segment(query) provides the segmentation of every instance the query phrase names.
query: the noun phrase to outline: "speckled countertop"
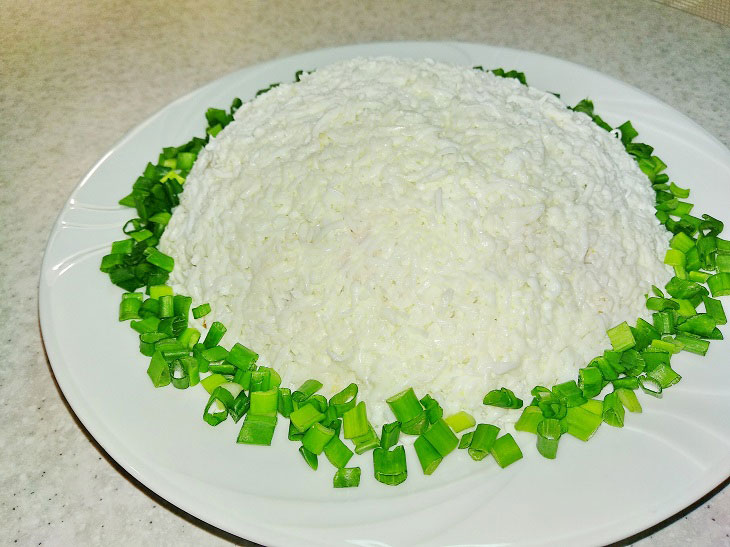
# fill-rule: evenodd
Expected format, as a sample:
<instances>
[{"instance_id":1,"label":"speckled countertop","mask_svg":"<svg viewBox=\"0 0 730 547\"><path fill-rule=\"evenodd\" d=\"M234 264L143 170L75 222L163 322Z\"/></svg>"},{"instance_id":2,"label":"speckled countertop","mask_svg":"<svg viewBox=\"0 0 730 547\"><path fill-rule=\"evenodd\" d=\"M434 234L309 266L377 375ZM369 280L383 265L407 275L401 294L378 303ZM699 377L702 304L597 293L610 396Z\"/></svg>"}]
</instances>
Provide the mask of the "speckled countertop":
<instances>
[{"instance_id":1,"label":"speckled countertop","mask_svg":"<svg viewBox=\"0 0 730 547\"><path fill-rule=\"evenodd\" d=\"M508 46L564 58L610 74L667 102L730 146L730 28L647 0L605 1L450 2L424 1L247 1L219 0L215 2L129 0L125 2L37 0L0 1L0 7L0 211L0 316L7 322L0 337L0 397L3 413L0 429L0 544L42 545L142 545L247 543L217 530L175 508L132 479L104 453L74 417L55 384L42 344L37 313L37 284L42 255L54 218L81 177L120 137L170 101L222 75L254 63L320 47L385 40L458 40ZM730 489L725 484L679 515L623 543L645 546L691 545L730 545Z\"/></svg>"}]
</instances>

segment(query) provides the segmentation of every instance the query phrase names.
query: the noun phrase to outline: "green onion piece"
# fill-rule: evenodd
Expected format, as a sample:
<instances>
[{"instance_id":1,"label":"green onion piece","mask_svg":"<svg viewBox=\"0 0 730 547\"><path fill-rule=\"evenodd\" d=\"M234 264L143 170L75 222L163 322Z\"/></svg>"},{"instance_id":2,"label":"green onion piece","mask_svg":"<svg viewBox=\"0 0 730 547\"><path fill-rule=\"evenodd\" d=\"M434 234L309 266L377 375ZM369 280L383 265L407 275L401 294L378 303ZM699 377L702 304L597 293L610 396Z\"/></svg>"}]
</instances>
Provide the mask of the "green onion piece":
<instances>
[{"instance_id":1,"label":"green onion piece","mask_svg":"<svg viewBox=\"0 0 730 547\"><path fill-rule=\"evenodd\" d=\"M207 315L211 311L211 307L209 303L205 303L193 308L192 309L193 318L198 319Z\"/></svg>"},{"instance_id":2,"label":"green onion piece","mask_svg":"<svg viewBox=\"0 0 730 547\"><path fill-rule=\"evenodd\" d=\"M472 430L471 432L465 433L461 438L459 441L458 449L467 449L471 443L474 433ZM535 408L537 407L532 407Z\"/></svg>"},{"instance_id":3,"label":"green onion piece","mask_svg":"<svg viewBox=\"0 0 730 547\"><path fill-rule=\"evenodd\" d=\"M710 344L709 342L689 333L681 333L676 335L676 340L682 344L682 349L689 352L704 356L707 352Z\"/></svg>"},{"instance_id":4,"label":"green onion piece","mask_svg":"<svg viewBox=\"0 0 730 547\"><path fill-rule=\"evenodd\" d=\"M405 451L404 446L400 445L391 451L381 448L376 448L373 453L374 473L376 480L385 484L394 486L401 483L407 479L407 471Z\"/></svg>"},{"instance_id":5,"label":"green onion piece","mask_svg":"<svg viewBox=\"0 0 730 547\"><path fill-rule=\"evenodd\" d=\"M257 391L266 391L270 389L271 379L271 375L270 370L262 367L257 370L251 371L251 378L249 388L250 392Z\"/></svg>"},{"instance_id":6,"label":"green onion piece","mask_svg":"<svg viewBox=\"0 0 730 547\"><path fill-rule=\"evenodd\" d=\"M401 424L401 432L410 435L419 435L423 433L430 423L426 414L425 410L422 410L420 414L416 416L407 422Z\"/></svg>"},{"instance_id":7,"label":"green onion piece","mask_svg":"<svg viewBox=\"0 0 730 547\"><path fill-rule=\"evenodd\" d=\"M459 440L443 419L439 419L424 431L423 435L433 446L439 453L442 457L446 456L458 446Z\"/></svg>"},{"instance_id":8,"label":"green onion piece","mask_svg":"<svg viewBox=\"0 0 730 547\"><path fill-rule=\"evenodd\" d=\"M623 351L634 346L636 342L629 326L626 322L622 322L622 323L612 328L607 330L607 334L614 350L615 351Z\"/></svg>"},{"instance_id":9,"label":"green onion piece","mask_svg":"<svg viewBox=\"0 0 730 547\"><path fill-rule=\"evenodd\" d=\"M686 199L690 194L690 190L681 188L671 181L670 186L670 190L672 194L679 198Z\"/></svg>"},{"instance_id":10,"label":"green onion piece","mask_svg":"<svg viewBox=\"0 0 730 547\"><path fill-rule=\"evenodd\" d=\"M650 346L650 348L661 351L666 352L673 354L677 353L683 349L683 348L673 343L669 342L665 340L653 340Z\"/></svg>"},{"instance_id":11,"label":"green onion piece","mask_svg":"<svg viewBox=\"0 0 730 547\"><path fill-rule=\"evenodd\" d=\"M658 398L662 398L662 389L657 381L644 375L639 377L640 387L645 393Z\"/></svg>"},{"instance_id":12,"label":"green onion piece","mask_svg":"<svg viewBox=\"0 0 730 547\"><path fill-rule=\"evenodd\" d=\"M142 304L139 310L140 317L146 318L152 316L159 317L159 303L157 299L151 298L147 298Z\"/></svg>"},{"instance_id":13,"label":"green onion piece","mask_svg":"<svg viewBox=\"0 0 730 547\"><path fill-rule=\"evenodd\" d=\"M320 412L325 413L328 407L327 400L323 395L319 394L316 394L307 399L306 398L306 403L311 404L317 408Z\"/></svg>"},{"instance_id":14,"label":"green onion piece","mask_svg":"<svg viewBox=\"0 0 730 547\"><path fill-rule=\"evenodd\" d=\"M360 437L368 433L369 425L367 418L366 407L365 403L361 401L361 402L351 409L343 414L343 436L347 439L353 439L357 437Z\"/></svg>"},{"instance_id":15,"label":"green onion piece","mask_svg":"<svg viewBox=\"0 0 730 547\"><path fill-rule=\"evenodd\" d=\"M171 218L171 214L168 212L159 212L149 217L149 221L166 226Z\"/></svg>"},{"instance_id":16,"label":"green onion piece","mask_svg":"<svg viewBox=\"0 0 730 547\"><path fill-rule=\"evenodd\" d=\"M278 388L274 388L264 391L252 391L250 394L250 412L256 415L276 415L278 408L278 396L279 392Z\"/></svg>"},{"instance_id":17,"label":"green onion piece","mask_svg":"<svg viewBox=\"0 0 730 547\"><path fill-rule=\"evenodd\" d=\"M688 281L689 280L680 279L675 276L666 284L665 288L670 295L676 298L683 298L690 299L694 296L703 294L707 294L707 290L702 285Z\"/></svg>"},{"instance_id":18,"label":"green onion piece","mask_svg":"<svg viewBox=\"0 0 730 547\"><path fill-rule=\"evenodd\" d=\"M157 332L161 320L154 316L150 316L143 319L139 321L131 321L130 326L131 328L141 334L144 333Z\"/></svg>"},{"instance_id":19,"label":"green onion piece","mask_svg":"<svg viewBox=\"0 0 730 547\"><path fill-rule=\"evenodd\" d=\"M236 343L231 349L226 358L227 361L240 369L244 369L245 370L251 368L258 360L258 354L239 343Z\"/></svg>"},{"instance_id":20,"label":"green onion piece","mask_svg":"<svg viewBox=\"0 0 730 547\"><path fill-rule=\"evenodd\" d=\"M187 389L190 385L190 379L187 368L180 358L179 358L169 363L171 382L173 386L178 389ZM194 362L197 368L197 361Z\"/></svg>"},{"instance_id":21,"label":"green onion piece","mask_svg":"<svg viewBox=\"0 0 730 547\"><path fill-rule=\"evenodd\" d=\"M329 404L334 407L338 417L342 417L343 414L355 406L358 392L358 387L356 384L352 383L341 391L334 395L330 399Z\"/></svg>"},{"instance_id":22,"label":"green onion piece","mask_svg":"<svg viewBox=\"0 0 730 547\"><path fill-rule=\"evenodd\" d=\"M158 298L159 306L159 317L163 318L174 317L173 297L172 295L163 295Z\"/></svg>"},{"instance_id":23,"label":"green onion piece","mask_svg":"<svg viewBox=\"0 0 730 547\"><path fill-rule=\"evenodd\" d=\"M540 454L549 459L555 459L557 453L558 445L562 432L560 421L552 418L547 418L540 422L537 427L537 448Z\"/></svg>"},{"instance_id":24,"label":"green onion piece","mask_svg":"<svg viewBox=\"0 0 730 547\"><path fill-rule=\"evenodd\" d=\"M134 239L124 239L126 240L117 241L113 242L111 248L111 254L117 254L126 255L132 253L134 244Z\"/></svg>"},{"instance_id":25,"label":"green onion piece","mask_svg":"<svg viewBox=\"0 0 730 547\"><path fill-rule=\"evenodd\" d=\"M229 352L224 347L220 346L215 346L213 347L206 347L207 349L203 350L202 354L203 358L210 362L218 362L222 361L227 358Z\"/></svg>"},{"instance_id":26,"label":"green onion piece","mask_svg":"<svg viewBox=\"0 0 730 547\"><path fill-rule=\"evenodd\" d=\"M620 388L615 390L619 399L623 405L626 409L633 413L642 413L642 408L634 391L629 389Z\"/></svg>"},{"instance_id":27,"label":"green onion piece","mask_svg":"<svg viewBox=\"0 0 730 547\"><path fill-rule=\"evenodd\" d=\"M705 308L706 313L714 319L717 325L723 325L727 323L727 319L721 300L711 298L707 296L703 296L703 301Z\"/></svg>"},{"instance_id":28,"label":"green onion piece","mask_svg":"<svg viewBox=\"0 0 730 547\"><path fill-rule=\"evenodd\" d=\"M279 413L287 419L293 411L293 401L292 401L290 389L286 388L279 388L278 409Z\"/></svg>"},{"instance_id":29,"label":"green onion piece","mask_svg":"<svg viewBox=\"0 0 730 547\"><path fill-rule=\"evenodd\" d=\"M167 362L164 358L162 352L158 350L153 355L148 366L147 373L156 388L165 386L171 383L171 379L169 367Z\"/></svg>"},{"instance_id":30,"label":"green onion piece","mask_svg":"<svg viewBox=\"0 0 730 547\"><path fill-rule=\"evenodd\" d=\"M174 315L183 317L188 318L190 309L192 302L192 298L188 296L180 295L175 295L173 299L173 307Z\"/></svg>"},{"instance_id":31,"label":"green onion piece","mask_svg":"<svg viewBox=\"0 0 730 547\"><path fill-rule=\"evenodd\" d=\"M442 461L443 457L423 435L421 435L414 441L414 447L420 464L425 475L431 475Z\"/></svg>"},{"instance_id":32,"label":"green onion piece","mask_svg":"<svg viewBox=\"0 0 730 547\"><path fill-rule=\"evenodd\" d=\"M686 299L675 299L674 301L678 304L677 313L678 317L684 317L686 318L691 317L697 314L696 308L690 300Z\"/></svg>"},{"instance_id":33,"label":"green onion piece","mask_svg":"<svg viewBox=\"0 0 730 547\"><path fill-rule=\"evenodd\" d=\"M593 359L589 364L587 368L594 367L600 371L602 376L604 380L610 381L614 380L618 378L618 374L614 368L610 365L605 357L600 356Z\"/></svg>"},{"instance_id":34,"label":"green onion piece","mask_svg":"<svg viewBox=\"0 0 730 547\"><path fill-rule=\"evenodd\" d=\"M193 328L186 328L178 337L177 339L179 343L190 351L193 347L200 339L200 333L197 329Z\"/></svg>"},{"instance_id":35,"label":"green onion piece","mask_svg":"<svg viewBox=\"0 0 730 547\"><path fill-rule=\"evenodd\" d=\"M639 388L639 384L638 377L634 376L628 376L613 381L612 383L614 390L621 389L635 390Z\"/></svg>"},{"instance_id":36,"label":"green onion piece","mask_svg":"<svg viewBox=\"0 0 730 547\"><path fill-rule=\"evenodd\" d=\"M433 423L443 417L443 409L440 405L430 394L426 394L420 401L425 410L428 422Z\"/></svg>"},{"instance_id":37,"label":"green onion piece","mask_svg":"<svg viewBox=\"0 0 730 547\"><path fill-rule=\"evenodd\" d=\"M473 416L463 411L460 411L448 417L444 420L451 428L456 434L464 430L476 426L476 421Z\"/></svg>"},{"instance_id":38,"label":"green onion piece","mask_svg":"<svg viewBox=\"0 0 730 547\"><path fill-rule=\"evenodd\" d=\"M523 455L518 445L511 434L507 433L495 441L492 447L491 452L492 456L500 467L504 468L521 459Z\"/></svg>"},{"instance_id":39,"label":"green onion piece","mask_svg":"<svg viewBox=\"0 0 730 547\"><path fill-rule=\"evenodd\" d=\"M219 344L221 340L226 332L226 327L221 323L216 321L212 323L210 328L203 342L204 347L208 349L212 348Z\"/></svg>"},{"instance_id":40,"label":"green onion piece","mask_svg":"<svg viewBox=\"0 0 730 547\"><path fill-rule=\"evenodd\" d=\"M302 440L303 446L310 452L316 455L321 454L324 450L325 447L334 436L334 431L325 427L318 423L316 423L307 430Z\"/></svg>"},{"instance_id":41,"label":"green onion piece","mask_svg":"<svg viewBox=\"0 0 730 547\"><path fill-rule=\"evenodd\" d=\"M389 449L397 444L399 438L400 432L400 422L396 421L394 422L385 424L382 426L381 441L380 447L387 450Z\"/></svg>"},{"instance_id":42,"label":"green onion piece","mask_svg":"<svg viewBox=\"0 0 730 547\"><path fill-rule=\"evenodd\" d=\"M318 467L318 456L309 450L303 445L299 447L299 451L302 456L304 460L311 469L316 471Z\"/></svg>"},{"instance_id":43,"label":"green onion piece","mask_svg":"<svg viewBox=\"0 0 730 547\"><path fill-rule=\"evenodd\" d=\"M279 388L281 385L282 380L280 375L272 368L263 366L259 366L257 370L261 372L268 371L269 375L269 389L274 387Z\"/></svg>"},{"instance_id":44,"label":"green onion piece","mask_svg":"<svg viewBox=\"0 0 730 547\"><path fill-rule=\"evenodd\" d=\"M523 401L515 396L511 390L503 387L503 388L492 390L486 394L483 400L483 404L502 408L517 409L522 407Z\"/></svg>"},{"instance_id":45,"label":"green onion piece","mask_svg":"<svg viewBox=\"0 0 730 547\"><path fill-rule=\"evenodd\" d=\"M535 406L529 406L524 408L520 417L517 421L514 426L516 430L536 434L538 425L543 419L543 414L539 407Z\"/></svg>"},{"instance_id":46,"label":"green onion piece","mask_svg":"<svg viewBox=\"0 0 730 547\"><path fill-rule=\"evenodd\" d=\"M684 266L686 262L685 254L678 250L669 248L666 252L664 260L664 264L671 266Z\"/></svg>"},{"instance_id":47,"label":"green onion piece","mask_svg":"<svg viewBox=\"0 0 730 547\"><path fill-rule=\"evenodd\" d=\"M310 428L314 424L319 422L324 418L324 414L318 411L313 405L306 404L296 410L295 410L290 414L289 418L298 431L303 432Z\"/></svg>"},{"instance_id":48,"label":"green onion piece","mask_svg":"<svg viewBox=\"0 0 730 547\"><path fill-rule=\"evenodd\" d=\"M469 445L468 452L471 458L475 461L479 461L485 458L490 452L499 433L499 428L490 424L478 424L475 430Z\"/></svg>"},{"instance_id":49,"label":"green onion piece","mask_svg":"<svg viewBox=\"0 0 730 547\"><path fill-rule=\"evenodd\" d=\"M147 247L143 253L146 257L146 261L158 267L167 272L171 272L174 268L174 258L164 254L154 247Z\"/></svg>"},{"instance_id":50,"label":"green onion piece","mask_svg":"<svg viewBox=\"0 0 730 547\"><path fill-rule=\"evenodd\" d=\"M202 353L205 349L202 343L196 343L192 349L193 355L198 361L199 369L200 373L204 373L209 371L209 361L208 361L202 357Z\"/></svg>"},{"instance_id":51,"label":"green onion piece","mask_svg":"<svg viewBox=\"0 0 730 547\"><path fill-rule=\"evenodd\" d=\"M340 488L355 487L359 486L361 471L359 467L355 467L353 468L342 468L337 470L333 478L333 484L334 488Z\"/></svg>"},{"instance_id":52,"label":"green onion piece","mask_svg":"<svg viewBox=\"0 0 730 547\"><path fill-rule=\"evenodd\" d=\"M288 439L291 441L300 441L304 436L305 432L301 432L296 428L294 424L290 422L288 432Z\"/></svg>"},{"instance_id":53,"label":"green onion piece","mask_svg":"<svg viewBox=\"0 0 730 547\"><path fill-rule=\"evenodd\" d=\"M589 411L581 406L568 408L565 419L567 426L567 433L585 442L593 436L602 422L602 416Z\"/></svg>"},{"instance_id":54,"label":"green onion piece","mask_svg":"<svg viewBox=\"0 0 730 547\"><path fill-rule=\"evenodd\" d=\"M228 381L225 377L219 374L211 374L205 378L200 381L201 384L208 393L212 393L216 388Z\"/></svg>"},{"instance_id":55,"label":"green onion piece","mask_svg":"<svg viewBox=\"0 0 730 547\"><path fill-rule=\"evenodd\" d=\"M339 469L345 467L345 466L353 456L353 452L343 443L337 435L334 435L324 447L324 453L331 464Z\"/></svg>"},{"instance_id":56,"label":"green onion piece","mask_svg":"<svg viewBox=\"0 0 730 547\"><path fill-rule=\"evenodd\" d=\"M228 410L230 415L236 424L246 413L247 413L250 407L250 399L246 393L242 388L241 391L236 395L232 406Z\"/></svg>"},{"instance_id":57,"label":"green onion piece","mask_svg":"<svg viewBox=\"0 0 730 547\"><path fill-rule=\"evenodd\" d=\"M652 314L654 326L660 334L673 334L676 329L676 320L677 314L672 310L668 311L663 311Z\"/></svg>"},{"instance_id":58,"label":"green onion piece","mask_svg":"<svg viewBox=\"0 0 730 547\"><path fill-rule=\"evenodd\" d=\"M120 322L135 319L140 319L139 311L143 303L138 298L124 298L124 296L120 302L118 318Z\"/></svg>"},{"instance_id":59,"label":"green onion piece","mask_svg":"<svg viewBox=\"0 0 730 547\"><path fill-rule=\"evenodd\" d=\"M666 364L659 364L652 370L646 374L646 376L656 381L660 385L663 390L677 383L681 380L681 376L668 365Z\"/></svg>"},{"instance_id":60,"label":"green onion piece","mask_svg":"<svg viewBox=\"0 0 730 547\"><path fill-rule=\"evenodd\" d=\"M683 322L677 326L677 330L683 332L688 332L703 337L709 336L716 327L716 322L709 314L698 314L688 318Z\"/></svg>"},{"instance_id":61,"label":"green onion piece","mask_svg":"<svg viewBox=\"0 0 730 547\"><path fill-rule=\"evenodd\" d=\"M579 370L578 386L586 399L591 398L599 394L603 386L603 376L597 367L589 366Z\"/></svg>"},{"instance_id":62,"label":"green onion piece","mask_svg":"<svg viewBox=\"0 0 730 547\"><path fill-rule=\"evenodd\" d=\"M237 439L237 443L261 445L270 445L273 437L277 421L276 415L272 416L261 416L250 413L247 413Z\"/></svg>"},{"instance_id":63,"label":"green onion piece","mask_svg":"<svg viewBox=\"0 0 730 547\"><path fill-rule=\"evenodd\" d=\"M355 446L355 454L362 454L367 451L380 447L380 441L372 425L368 423L368 429L365 434L351 439Z\"/></svg>"},{"instance_id":64,"label":"green onion piece","mask_svg":"<svg viewBox=\"0 0 730 547\"><path fill-rule=\"evenodd\" d=\"M404 425L410 421L420 416L424 411L422 406L411 387L387 399L386 401L395 416L397 421ZM404 426L402 430L408 434Z\"/></svg>"},{"instance_id":65,"label":"green onion piece","mask_svg":"<svg viewBox=\"0 0 730 547\"><path fill-rule=\"evenodd\" d=\"M603 412L603 402L599 400L595 399L589 399L585 404L580 407L586 410L599 416L602 416Z\"/></svg>"},{"instance_id":66,"label":"green onion piece","mask_svg":"<svg viewBox=\"0 0 730 547\"><path fill-rule=\"evenodd\" d=\"M670 353L662 351L657 351L652 348L648 348L644 351L642 351L642 358L644 359L647 371L651 370L661 363L669 364L671 355Z\"/></svg>"},{"instance_id":67,"label":"green onion piece","mask_svg":"<svg viewBox=\"0 0 730 547\"><path fill-rule=\"evenodd\" d=\"M304 402L317 392L321 388L323 384L318 381L313 379L309 379L304 382L296 391L292 393L292 398L294 402L300 403Z\"/></svg>"},{"instance_id":68,"label":"green onion piece","mask_svg":"<svg viewBox=\"0 0 730 547\"><path fill-rule=\"evenodd\" d=\"M624 407L616 392L613 392L606 395L603 402L603 421L609 425L616 427L623 427L624 423L624 418L625 412Z\"/></svg>"},{"instance_id":69,"label":"green onion piece","mask_svg":"<svg viewBox=\"0 0 730 547\"><path fill-rule=\"evenodd\" d=\"M583 396L582 390L578 386L574 380L570 380L556 385L552 388L552 392L556 395L565 399L565 403L568 408L582 405L586 402L587 398Z\"/></svg>"},{"instance_id":70,"label":"green onion piece","mask_svg":"<svg viewBox=\"0 0 730 547\"><path fill-rule=\"evenodd\" d=\"M234 396L228 390L219 385L211 394L204 410L203 418L210 426L216 426L225 420L228 415L228 409L232 407L234 402Z\"/></svg>"}]
</instances>

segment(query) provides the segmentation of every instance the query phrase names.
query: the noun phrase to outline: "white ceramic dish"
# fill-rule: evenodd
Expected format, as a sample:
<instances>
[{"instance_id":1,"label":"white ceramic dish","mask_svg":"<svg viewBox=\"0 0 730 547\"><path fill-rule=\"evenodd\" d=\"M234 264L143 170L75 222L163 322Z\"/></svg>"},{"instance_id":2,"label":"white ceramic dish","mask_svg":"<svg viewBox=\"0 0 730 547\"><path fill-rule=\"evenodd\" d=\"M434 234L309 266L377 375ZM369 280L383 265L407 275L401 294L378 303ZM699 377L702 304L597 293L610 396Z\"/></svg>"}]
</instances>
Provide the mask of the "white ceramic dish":
<instances>
[{"instance_id":1,"label":"white ceramic dish","mask_svg":"<svg viewBox=\"0 0 730 547\"><path fill-rule=\"evenodd\" d=\"M364 476L359 489L334 490L331 485L332 469L325 460L316 474L308 469L280 426L272 448L236 445L237 427L229 421L214 429L200 419L206 398L203 390L153 389L145 373L147 360L138 353L136 333L115 319L120 292L98 269L99 261L133 211L116 205L149 160L154 160L162 146L177 145L204 131L204 110L210 106L227 107L234 96L246 99L273 81L291 81L296 70L315 68L344 58L381 55L428 58L470 66L524 70L531 85L560 93L568 105L590 96L601 116L614 126L630 118L641 135L638 140L654 145L674 181L691 187L695 211L711 213L727 223L730 198L730 150L689 119L659 101L615 79L565 61L531 53L476 44L407 42L360 45L309 52L240 70L179 99L136 128L105 155L77 187L58 217L47 247L40 279L40 316L44 341L57 381L72 408L89 432L119 464L152 490L184 510L224 530L264 544L441 545L570 545L603 544L637 533L687 506L730 476L730 371L727 367L730 342L714 342L706 358L681 354L672 364L685 378L660 400L640 395L645 413L628 416L623 430L604 426L588 444L565 436L556 461L545 460L536 453L533 435L516 435L526 458L502 471L491 461L473 462L462 452L447 458L433 477L423 477L413 451L408 450L409 479L396 489L373 480L371 458L359 457Z\"/></svg>"}]
</instances>

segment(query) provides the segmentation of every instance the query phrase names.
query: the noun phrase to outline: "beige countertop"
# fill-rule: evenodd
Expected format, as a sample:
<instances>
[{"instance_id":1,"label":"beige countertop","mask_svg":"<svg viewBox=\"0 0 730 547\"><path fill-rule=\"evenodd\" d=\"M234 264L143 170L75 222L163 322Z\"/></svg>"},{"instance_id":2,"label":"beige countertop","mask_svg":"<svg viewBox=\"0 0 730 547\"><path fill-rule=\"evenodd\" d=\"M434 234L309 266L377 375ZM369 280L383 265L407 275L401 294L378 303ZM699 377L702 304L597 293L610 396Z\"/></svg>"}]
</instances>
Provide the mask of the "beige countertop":
<instances>
[{"instance_id":1,"label":"beige countertop","mask_svg":"<svg viewBox=\"0 0 730 547\"><path fill-rule=\"evenodd\" d=\"M607 73L667 102L730 146L730 28L648 0L487 2L427 1L175 1L0 1L0 312L7 323L0 339L0 397L4 415L0 423L0 543L26 545L115 545L222 544L240 541L176 509L133 479L106 455L74 417L55 384L42 344L37 313L38 274L45 245L56 215L83 174L129 130L174 99L218 77L254 63L326 46L388 40L456 40L506 46L552 55ZM730 489L721 487L687 510L627 542L642 546L691 545L730 545Z\"/></svg>"}]
</instances>

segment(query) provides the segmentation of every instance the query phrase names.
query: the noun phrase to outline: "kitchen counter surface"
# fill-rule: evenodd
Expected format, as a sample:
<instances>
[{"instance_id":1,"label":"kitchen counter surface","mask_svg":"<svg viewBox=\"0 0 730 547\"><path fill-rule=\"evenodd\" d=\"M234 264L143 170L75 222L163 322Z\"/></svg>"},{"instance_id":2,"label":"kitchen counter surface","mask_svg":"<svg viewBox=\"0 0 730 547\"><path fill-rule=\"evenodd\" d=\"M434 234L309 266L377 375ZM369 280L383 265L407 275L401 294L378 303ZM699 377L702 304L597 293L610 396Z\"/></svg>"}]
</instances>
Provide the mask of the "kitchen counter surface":
<instances>
[{"instance_id":1,"label":"kitchen counter surface","mask_svg":"<svg viewBox=\"0 0 730 547\"><path fill-rule=\"evenodd\" d=\"M477 1L241 1L78 1L0 1L0 237L0 315L6 322L0 341L0 398L4 414L0 424L0 543L11 545L192 545L247 544L184 513L139 484L106 455L75 418L56 385L43 348L37 309L38 275L45 245L56 215L83 174L127 132L169 102L222 75L259 62L317 48L363 42L402 40L454 40L506 46L563 58L609 74L655 96L691 118L730 147L730 28L648 0L483 2ZM730 490L726 483L682 513L622 543L642 546L697 545L730 545Z\"/></svg>"}]
</instances>

